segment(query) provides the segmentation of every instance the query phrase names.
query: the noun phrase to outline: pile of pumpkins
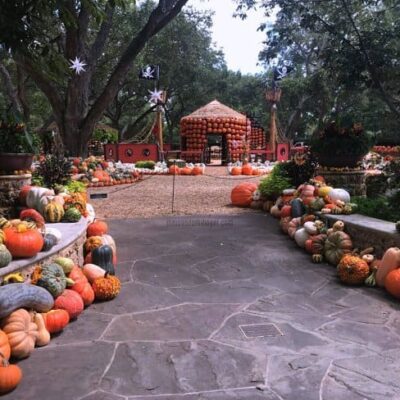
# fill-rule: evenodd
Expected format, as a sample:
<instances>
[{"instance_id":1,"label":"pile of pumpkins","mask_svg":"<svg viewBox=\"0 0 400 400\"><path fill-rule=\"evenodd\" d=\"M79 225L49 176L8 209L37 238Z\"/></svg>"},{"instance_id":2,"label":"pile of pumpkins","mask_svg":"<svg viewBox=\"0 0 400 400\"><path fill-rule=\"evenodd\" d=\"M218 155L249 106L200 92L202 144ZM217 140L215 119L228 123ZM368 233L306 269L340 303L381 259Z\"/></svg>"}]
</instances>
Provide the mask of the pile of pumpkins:
<instances>
[{"instance_id":1,"label":"pile of pumpkins","mask_svg":"<svg viewBox=\"0 0 400 400\"><path fill-rule=\"evenodd\" d=\"M169 174L173 175L177 175L196 176L203 175L205 171L205 165L203 164L197 164L193 165L191 164L187 164L183 167L179 167L178 165L171 165L169 168Z\"/></svg>"},{"instance_id":2,"label":"pile of pumpkins","mask_svg":"<svg viewBox=\"0 0 400 400\"><path fill-rule=\"evenodd\" d=\"M257 166L254 166L249 163L245 164L241 165L243 166L237 165L235 165L228 169L229 174L235 176L243 175L248 176L257 176L265 174L269 172L269 171L264 168L261 168Z\"/></svg>"},{"instance_id":3,"label":"pile of pumpkins","mask_svg":"<svg viewBox=\"0 0 400 400\"><path fill-rule=\"evenodd\" d=\"M46 223L63 222L68 222L72 223L77 222L84 216L90 221L94 219L94 211L90 204L86 203L86 193L71 193L61 192L57 194L52 190L46 188L25 186L21 190L19 196L19 202L21 206L21 211L18 219L7 220L6 218L0 218L0 268L6 267L13 259L34 257L40 252L46 252L61 241L62 233L56 228L46 225Z\"/></svg>"},{"instance_id":4,"label":"pile of pumpkins","mask_svg":"<svg viewBox=\"0 0 400 400\"><path fill-rule=\"evenodd\" d=\"M71 173L75 179L85 183L90 187L96 187L111 186L121 184L128 184L136 182L142 178L141 174L137 171L131 171L127 169L120 169L115 167L113 163L105 161L103 158L91 156L84 160L77 158L73 159L71 169Z\"/></svg>"},{"instance_id":5,"label":"pile of pumpkins","mask_svg":"<svg viewBox=\"0 0 400 400\"><path fill-rule=\"evenodd\" d=\"M114 299L119 293L121 286L120 280L115 276L116 251L114 242L110 244L107 232L107 224L102 221L95 221L88 226L87 232L88 237L85 247L89 250L97 264L88 263L81 267L77 266L71 259L63 257L56 258L51 264L36 267L32 274L29 282L23 282L22 276L18 273L11 274L3 280L3 284L0 288L0 394L6 393L14 389L23 377L19 366L9 364L10 357L17 360L28 357L36 347L47 345L51 339L51 335L62 331L70 321L76 319L82 311L96 300L103 301ZM106 236L107 245L102 244L95 247L93 238L102 238ZM96 249L100 249L99 254L95 255Z\"/></svg>"},{"instance_id":6,"label":"pile of pumpkins","mask_svg":"<svg viewBox=\"0 0 400 400\"><path fill-rule=\"evenodd\" d=\"M319 212L324 213L347 214L353 212L356 208L350 201L350 194L342 189L334 189L325 185L321 177L315 177L313 182L302 185L296 190L292 189L284 190L282 194L270 208L270 212L275 218L279 218L282 231L295 241L298 246L305 249L310 254L314 263L320 263L326 261L337 268L338 276L341 282L347 285L361 285L385 287L387 291L397 298L400 298L400 249L394 247L387 249L381 260L376 259L373 254L374 249L370 247L360 251L354 248L352 240L349 234L345 232L345 225L343 221L336 221L330 229L319 218ZM259 208L259 204L265 204L255 183L243 182L235 187L231 193L231 200L233 205L244 207Z\"/></svg>"}]
</instances>

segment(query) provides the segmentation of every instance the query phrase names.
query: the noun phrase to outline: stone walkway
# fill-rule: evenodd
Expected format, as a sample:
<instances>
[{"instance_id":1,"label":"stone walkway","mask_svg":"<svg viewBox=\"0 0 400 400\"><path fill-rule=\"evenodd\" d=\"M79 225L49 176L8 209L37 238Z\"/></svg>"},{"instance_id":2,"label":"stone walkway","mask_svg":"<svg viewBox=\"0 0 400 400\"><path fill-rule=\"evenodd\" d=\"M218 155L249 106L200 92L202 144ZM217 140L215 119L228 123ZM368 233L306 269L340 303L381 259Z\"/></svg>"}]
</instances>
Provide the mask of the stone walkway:
<instances>
[{"instance_id":1,"label":"stone walkway","mask_svg":"<svg viewBox=\"0 0 400 400\"><path fill-rule=\"evenodd\" d=\"M30 358L20 362L25 377L19 387L3 399L81 400L152 400L256 400L260 399L275 400L381 400L400 399L400 319L399 304L393 302L380 289L346 288L337 283L334 267L310 264L310 258L279 230L277 221L264 214L245 214L237 216L165 218L111 221L111 231L119 247L118 274L124 283L120 297L111 302L93 305L45 348L35 350Z\"/></svg>"}]
</instances>

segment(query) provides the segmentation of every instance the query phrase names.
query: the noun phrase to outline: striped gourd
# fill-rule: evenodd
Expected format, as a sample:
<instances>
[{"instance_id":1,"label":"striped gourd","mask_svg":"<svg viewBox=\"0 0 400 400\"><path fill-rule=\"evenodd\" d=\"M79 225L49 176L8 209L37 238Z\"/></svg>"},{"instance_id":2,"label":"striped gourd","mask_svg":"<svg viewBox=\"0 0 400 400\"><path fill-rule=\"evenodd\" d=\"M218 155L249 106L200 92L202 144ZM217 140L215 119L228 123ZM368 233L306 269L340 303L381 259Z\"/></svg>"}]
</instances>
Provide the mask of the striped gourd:
<instances>
[{"instance_id":1,"label":"striped gourd","mask_svg":"<svg viewBox=\"0 0 400 400\"><path fill-rule=\"evenodd\" d=\"M11 226L11 224L6 218L2 217L0 219L0 229L6 228Z\"/></svg>"},{"instance_id":2,"label":"striped gourd","mask_svg":"<svg viewBox=\"0 0 400 400\"><path fill-rule=\"evenodd\" d=\"M65 213L63 219L63 221L70 222L78 222L81 218L81 214L77 208L73 207L70 208L65 211Z\"/></svg>"},{"instance_id":3,"label":"striped gourd","mask_svg":"<svg viewBox=\"0 0 400 400\"><path fill-rule=\"evenodd\" d=\"M44 216L47 222L51 222L53 223L60 222L64 215L64 211L63 206L54 201L52 201L45 207L44 212Z\"/></svg>"},{"instance_id":4,"label":"striped gourd","mask_svg":"<svg viewBox=\"0 0 400 400\"><path fill-rule=\"evenodd\" d=\"M5 239L5 234L3 230L1 228L0 231L0 245L4 243Z\"/></svg>"}]
</instances>

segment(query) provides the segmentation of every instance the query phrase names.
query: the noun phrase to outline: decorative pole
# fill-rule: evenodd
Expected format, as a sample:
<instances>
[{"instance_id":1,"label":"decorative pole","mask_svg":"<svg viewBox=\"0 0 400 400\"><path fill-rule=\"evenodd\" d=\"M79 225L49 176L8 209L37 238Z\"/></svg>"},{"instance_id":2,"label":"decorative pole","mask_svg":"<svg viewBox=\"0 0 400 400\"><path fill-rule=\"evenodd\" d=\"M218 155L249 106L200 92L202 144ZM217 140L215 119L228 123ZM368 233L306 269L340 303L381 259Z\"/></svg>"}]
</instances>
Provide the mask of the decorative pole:
<instances>
[{"instance_id":1,"label":"decorative pole","mask_svg":"<svg viewBox=\"0 0 400 400\"><path fill-rule=\"evenodd\" d=\"M276 116L277 108L277 104L280 100L281 94L281 89L275 85L275 81L273 81L273 85L272 90L268 90L266 94L266 98L269 103L271 103L270 131L269 140L269 147L273 154L273 162L277 159L276 155L277 135Z\"/></svg>"}]
</instances>

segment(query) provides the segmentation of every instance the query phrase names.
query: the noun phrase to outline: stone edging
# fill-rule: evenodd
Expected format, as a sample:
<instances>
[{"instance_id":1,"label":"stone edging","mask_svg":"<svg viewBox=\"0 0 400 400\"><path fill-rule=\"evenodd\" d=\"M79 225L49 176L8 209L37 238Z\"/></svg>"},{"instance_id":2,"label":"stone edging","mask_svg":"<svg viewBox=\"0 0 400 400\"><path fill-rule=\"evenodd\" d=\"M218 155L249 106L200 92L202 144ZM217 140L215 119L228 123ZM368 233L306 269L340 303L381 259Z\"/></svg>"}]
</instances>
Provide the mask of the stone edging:
<instances>
[{"instance_id":1,"label":"stone edging","mask_svg":"<svg viewBox=\"0 0 400 400\"><path fill-rule=\"evenodd\" d=\"M344 215L320 214L320 215L330 226L338 220L342 220L345 224L345 230L351 237L355 248L362 249L373 246L375 250L374 253L378 258L381 258L385 251L390 247L400 247L400 235L397 231L394 223L358 214Z\"/></svg>"}]
</instances>

